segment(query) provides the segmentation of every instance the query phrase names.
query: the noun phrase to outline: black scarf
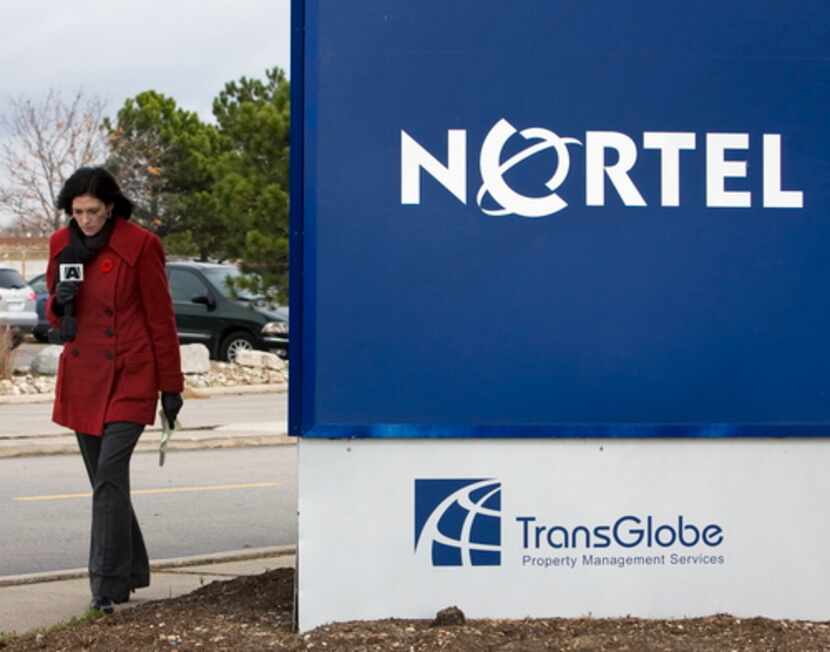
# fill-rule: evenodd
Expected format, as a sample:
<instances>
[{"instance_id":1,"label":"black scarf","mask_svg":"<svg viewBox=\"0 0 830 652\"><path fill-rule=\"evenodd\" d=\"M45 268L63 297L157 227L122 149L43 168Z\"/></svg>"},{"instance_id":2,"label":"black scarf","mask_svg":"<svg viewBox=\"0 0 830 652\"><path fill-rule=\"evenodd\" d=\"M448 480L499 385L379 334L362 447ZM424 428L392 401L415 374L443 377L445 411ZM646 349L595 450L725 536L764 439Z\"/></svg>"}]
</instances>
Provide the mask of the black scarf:
<instances>
[{"instance_id":1,"label":"black scarf","mask_svg":"<svg viewBox=\"0 0 830 652\"><path fill-rule=\"evenodd\" d=\"M85 236L74 218L69 223L70 241L67 247L62 250L58 257L58 266L56 270L55 286L60 281L60 264L85 264L93 260L97 255L108 243L117 218L111 218L106 221L102 229L93 236ZM74 340L77 332L76 321L75 323L73 302L63 306L63 313L61 321L60 339L65 342Z\"/></svg>"},{"instance_id":2,"label":"black scarf","mask_svg":"<svg viewBox=\"0 0 830 652\"><path fill-rule=\"evenodd\" d=\"M59 257L59 263L80 263L85 264L91 261L108 243L114 227L115 218L107 220L102 228L97 234L88 237L83 234L75 219L69 221L70 243L61 253Z\"/></svg>"}]
</instances>

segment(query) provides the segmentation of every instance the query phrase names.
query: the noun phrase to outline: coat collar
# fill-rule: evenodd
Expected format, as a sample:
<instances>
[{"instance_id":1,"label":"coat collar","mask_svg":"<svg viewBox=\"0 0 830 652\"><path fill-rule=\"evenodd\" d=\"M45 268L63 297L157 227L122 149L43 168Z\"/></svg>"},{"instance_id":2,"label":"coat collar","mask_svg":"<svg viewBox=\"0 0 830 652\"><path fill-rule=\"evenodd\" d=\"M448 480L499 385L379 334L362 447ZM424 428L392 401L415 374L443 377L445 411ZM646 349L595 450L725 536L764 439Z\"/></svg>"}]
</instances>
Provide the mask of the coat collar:
<instances>
[{"instance_id":1,"label":"coat collar","mask_svg":"<svg viewBox=\"0 0 830 652\"><path fill-rule=\"evenodd\" d=\"M118 218L109 241L109 247L113 249L129 266L134 267L141 250L141 242L136 237L137 227L129 222L125 219Z\"/></svg>"},{"instance_id":2,"label":"coat collar","mask_svg":"<svg viewBox=\"0 0 830 652\"><path fill-rule=\"evenodd\" d=\"M118 218L116 222L109 240L108 246L131 267L134 267L141 250L141 243L136 237L137 227L126 220ZM67 226L54 233L54 241L53 257L57 257L70 243L70 232Z\"/></svg>"}]
</instances>

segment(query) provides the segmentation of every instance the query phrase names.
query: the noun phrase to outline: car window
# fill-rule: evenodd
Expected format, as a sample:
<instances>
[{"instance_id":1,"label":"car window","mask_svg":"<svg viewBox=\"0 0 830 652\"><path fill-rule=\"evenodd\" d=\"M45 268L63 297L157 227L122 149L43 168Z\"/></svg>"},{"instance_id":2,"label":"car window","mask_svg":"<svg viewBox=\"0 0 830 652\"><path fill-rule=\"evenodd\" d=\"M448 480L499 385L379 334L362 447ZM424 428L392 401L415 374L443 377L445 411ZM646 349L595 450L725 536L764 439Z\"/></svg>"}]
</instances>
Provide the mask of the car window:
<instances>
[{"instance_id":1,"label":"car window","mask_svg":"<svg viewBox=\"0 0 830 652\"><path fill-rule=\"evenodd\" d=\"M47 291L45 274L34 278L29 281L29 286L37 293L42 293Z\"/></svg>"},{"instance_id":2,"label":"car window","mask_svg":"<svg viewBox=\"0 0 830 652\"><path fill-rule=\"evenodd\" d=\"M26 284L24 279L16 270L10 269L0 269L0 288L7 289L22 289Z\"/></svg>"},{"instance_id":3,"label":"car window","mask_svg":"<svg viewBox=\"0 0 830 652\"><path fill-rule=\"evenodd\" d=\"M171 293L173 300L177 302L191 302L194 297L207 295L208 291L202 280L198 278L195 274L186 270L171 269L169 275Z\"/></svg>"},{"instance_id":4,"label":"car window","mask_svg":"<svg viewBox=\"0 0 830 652\"><path fill-rule=\"evenodd\" d=\"M227 266L204 268L202 271L209 280L225 297L233 299L253 300L258 298L246 289L234 287L233 283L243 275L236 266L225 265Z\"/></svg>"}]
</instances>

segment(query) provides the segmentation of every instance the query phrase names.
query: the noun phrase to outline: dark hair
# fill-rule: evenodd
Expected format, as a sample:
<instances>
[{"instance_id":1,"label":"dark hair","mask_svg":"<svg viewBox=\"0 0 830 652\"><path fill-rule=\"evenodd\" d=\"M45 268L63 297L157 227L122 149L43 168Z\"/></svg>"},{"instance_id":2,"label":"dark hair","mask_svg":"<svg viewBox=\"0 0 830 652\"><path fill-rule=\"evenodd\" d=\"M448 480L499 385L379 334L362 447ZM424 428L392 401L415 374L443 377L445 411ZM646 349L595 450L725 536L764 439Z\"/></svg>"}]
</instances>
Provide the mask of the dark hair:
<instances>
[{"instance_id":1,"label":"dark hair","mask_svg":"<svg viewBox=\"0 0 830 652\"><path fill-rule=\"evenodd\" d=\"M105 169L101 167L82 167L73 173L64 183L57 200L57 207L62 210L68 215L72 215L72 205L75 198L84 195L90 195L95 197L106 204L113 204L113 216L129 219L133 209L133 204L121 191L118 184L112 175Z\"/></svg>"}]
</instances>

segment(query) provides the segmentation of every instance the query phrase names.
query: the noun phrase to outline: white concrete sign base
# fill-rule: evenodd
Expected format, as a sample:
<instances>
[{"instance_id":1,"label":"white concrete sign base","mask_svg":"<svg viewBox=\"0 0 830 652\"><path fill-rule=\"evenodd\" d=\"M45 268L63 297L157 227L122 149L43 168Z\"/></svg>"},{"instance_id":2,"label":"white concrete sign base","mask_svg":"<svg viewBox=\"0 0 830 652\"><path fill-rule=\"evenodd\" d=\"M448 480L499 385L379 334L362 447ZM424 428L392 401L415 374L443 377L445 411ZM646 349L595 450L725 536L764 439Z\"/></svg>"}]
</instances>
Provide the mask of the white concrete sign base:
<instances>
[{"instance_id":1,"label":"white concrete sign base","mask_svg":"<svg viewBox=\"0 0 830 652\"><path fill-rule=\"evenodd\" d=\"M330 621L388 618L431 618L439 609L456 604L471 618L574 617L689 617L715 614L825 620L830 617L830 440L305 440L299 444L299 616L302 631Z\"/></svg>"}]
</instances>

